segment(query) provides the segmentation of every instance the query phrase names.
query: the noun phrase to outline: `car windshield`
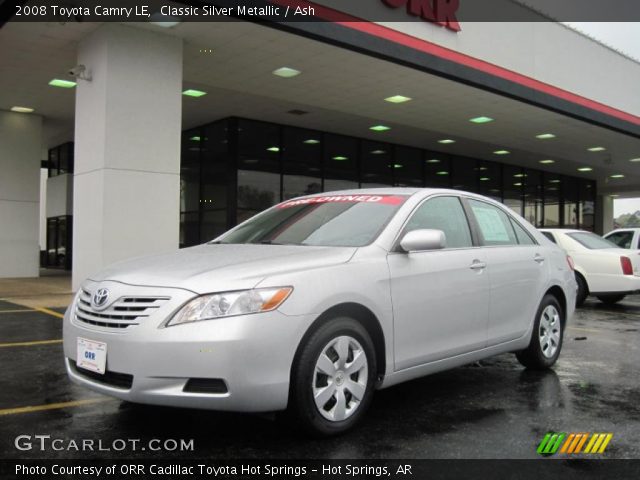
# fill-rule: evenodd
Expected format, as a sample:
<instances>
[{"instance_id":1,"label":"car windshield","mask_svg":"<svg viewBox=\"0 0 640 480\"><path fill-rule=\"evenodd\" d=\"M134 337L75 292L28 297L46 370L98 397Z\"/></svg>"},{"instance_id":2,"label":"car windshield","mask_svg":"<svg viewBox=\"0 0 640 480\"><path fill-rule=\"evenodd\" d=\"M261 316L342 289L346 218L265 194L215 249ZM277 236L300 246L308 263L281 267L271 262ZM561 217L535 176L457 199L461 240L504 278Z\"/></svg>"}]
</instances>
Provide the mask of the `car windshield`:
<instances>
[{"instance_id":1,"label":"car windshield","mask_svg":"<svg viewBox=\"0 0 640 480\"><path fill-rule=\"evenodd\" d=\"M217 239L215 243L234 244L254 243L321 246L339 246L358 247L371 243L408 197L400 195L336 195L291 200L277 205L269 210L248 220L232 231Z\"/></svg>"},{"instance_id":2,"label":"car windshield","mask_svg":"<svg viewBox=\"0 0 640 480\"><path fill-rule=\"evenodd\" d=\"M575 232L573 233L568 233L567 235L585 247L589 249L598 249L619 248L618 246L611 242L593 233L587 232Z\"/></svg>"}]
</instances>

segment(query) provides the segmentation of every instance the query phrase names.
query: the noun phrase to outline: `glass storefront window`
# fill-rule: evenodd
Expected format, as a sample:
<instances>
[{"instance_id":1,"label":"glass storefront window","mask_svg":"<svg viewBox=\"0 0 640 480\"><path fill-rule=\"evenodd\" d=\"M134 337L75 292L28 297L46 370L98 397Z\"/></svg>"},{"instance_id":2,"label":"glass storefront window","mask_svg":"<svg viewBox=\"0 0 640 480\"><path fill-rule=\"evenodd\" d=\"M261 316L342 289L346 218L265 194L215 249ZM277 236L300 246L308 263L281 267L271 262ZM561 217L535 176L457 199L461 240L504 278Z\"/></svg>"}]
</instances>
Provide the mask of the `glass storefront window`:
<instances>
[{"instance_id":1,"label":"glass storefront window","mask_svg":"<svg viewBox=\"0 0 640 480\"><path fill-rule=\"evenodd\" d=\"M579 224L581 229L582 229L594 232L595 228L595 182L587 180L580 180L579 192L580 206Z\"/></svg>"},{"instance_id":2,"label":"glass storefront window","mask_svg":"<svg viewBox=\"0 0 640 480\"><path fill-rule=\"evenodd\" d=\"M322 174L321 170L322 162L322 134L316 131L291 127L283 127L283 135L282 168L283 176L282 180L283 200L314 193L322 192Z\"/></svg>"},{"instance_id":3,"label":"glass storefront window","mask_svg":"<svg viewBox=\"0 0 640 480\"><path fill-rule=\"evenodd\" d=\"M477 192L488 197L500 202L502 201L501 178L501 165L493 162L479 160L476 168L477 186Z\"/></svg>"},{"instance_id":4,"label":"glass storefront window","mask_svg":"<svg viewBox=\"0 0 640 480\"><path fill-rule=\"evenodd\" d=\"M422 187L424 174L423 167L424 163L423 154L421 150L415 148L400 146L395 146L393 152L393 163L394 167L393 172L395 186L406 187Z\"/></svg>"},{"instance_id":5,"label":"glass storefront window","mask_svg":"<svg viewBox=\"0 0 640 480\"><path fill-rule=\"evenodd\" d=\"M72 142L68 142L48 150L48 176L52 177L63 174L69 173L73 173L74 143Z\"/></svg>"},{"instance_id":6,"label":"glass storefront window","mask_svg":"<svg viewBox=\"0 0 640 480\"><path fill-rule=\"evenodd\" d=\"M200 149L202 135L200 129L196 129L183 132L181 150L182 150L181 163L180 186L180 212L193 211L198 211L200 202L200 186L201 172Z\"/></svg>"},{"instance_id":7,"label":"glass storefront window","mask_svg":"<svg viewBox=\"0 0 640 480\"><path fill-rule=\"evenodd\" d=\"M559 227L561 224L560 211L560 196L562 185L562 179L558 174L545 173L543 177L544 218L544 227L553 228Z\"/></svg>"},{"instance_id":8,"label":"glass storefront window","mask_svg":"<svg viewBox=\"0 0 640 480\"><path fill-rule=\"evenodd\" d=\"M425 186L435 188L451 188L451 168L449 156L434 152L425 152Z\"/></svg>"},{"instance_id":9,"label":"glass storefront window","mask_svg":"<svg viewBox=\"0 0 640 480\"><path fill-rule=\"evenodd\" d=\"M594 230L595 182L484 160L470 158L307 129L238 118L230 118L184 132L182 150L180 206L181 214L180 245L188 246L214 238L227 229L283 200L315 193L372 187L397 186L451 188L480 193L503 203L538 227L578 227ZM57 159L60 151L50 151L50 158Z\"/></svg>"},{"instance_id":10,"label":"glass storefront window","mask_svg":"<svg viewBox=\"0 0 640 480\"><path fill-rule=\"evenodd\" d=\"M563 200L563 225L568 228L578 228L578 180L574 178L562 177L561 189Z\"/></svg>"},{"instance_id":11,"label":"glass storefront window","mask_svg":"<svg viewBox=\"0 0 640 480\"><path fill-rule=\"evenodd\" d=\"M524 169L522 175L521 179L524 186L524 218L536 227L542 227L543 223L543 219L542 178L541 172L536 170Z\"/></svg>"},{"instance_id":12,"label":"glass storefront window","mask_svg":"<svg viewBox=\"0 0 640 480\"><path fill-rule=\"evenodd\" d=\"M355 138L332 134L324 134L325 141L324 156L324 191L331 191L343 189L358 188L358 142Z\"/></svg>"},{"instance_id":13,"label":"glass storefront window","mask_svg":"<svg viewBox=\"0 0 640 480\"><path fill-rule=\"evenodd\" d=\"M503 165L502 183L503 187L503 203L519 215L524 215L523 209L524 179L524 172L521 168L508 165Z\"/></svg>"},{"instance_id":14,"label":"glass storefront window","mask_svg":"<svg viewBox=\"0 0 640 480\"><path fill-rule=\"evenodd\" d=\"M393 185L393 170L395 165L392 161L392 147L388 144L365 140L361 142L361 188L371 188L384 187Z\"/></svg>"},{"instance_id":15,"label":"glass storefront window","mask_svg":"<svg viewBox=\"0 0 640 480\"><path fill-rule=\"evenodd\" d=\"M280 202L280 175L274 173L246 170L240 170L238 173L238 183L237 200L238 204L237 213L237 223L240 223L254 215Z\"/></svg>"},{"instance_id":16,"label":"glass storefront window","mask_svg":"<svg viewBox=\"0 0 640 480\"><path fill-rule=\"evenodd\" d=\"M477 161L474 159L463 157L454 156L451 160L452 181L451 185L455 190L469 191L473 192L477 191L477 174L478 170Z\"/></svg>"}]
</instances>

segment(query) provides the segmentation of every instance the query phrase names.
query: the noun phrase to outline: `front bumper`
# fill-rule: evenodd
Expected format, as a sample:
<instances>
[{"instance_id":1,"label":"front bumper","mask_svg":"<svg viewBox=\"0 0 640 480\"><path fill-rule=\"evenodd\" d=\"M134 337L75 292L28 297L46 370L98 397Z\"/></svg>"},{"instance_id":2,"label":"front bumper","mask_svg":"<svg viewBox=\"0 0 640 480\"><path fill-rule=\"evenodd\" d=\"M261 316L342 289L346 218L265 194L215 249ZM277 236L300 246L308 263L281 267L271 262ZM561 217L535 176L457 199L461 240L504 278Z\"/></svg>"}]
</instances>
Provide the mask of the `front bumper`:
<instances>
[{"instance_id":1,"label":"front bumper","mask_svg":"<svg viewBox=\"0 0 640 480\"><path fill-rule=\"evenodd\" d=\"M84 323L75 318L75 302L70 306L64 317L64 349L67 372L73 382L101 393L136 403L220 410L252 412L282 410L287 406L291 365L298 345L304 333L314 320L313 316L287 316L277 311L197 322L163 328L161 324L194 294L190 292L173 290L169 303L138 325L114 330ZM106 375L89 374L75 367L78 337L107 343ZM210 393L184 391L189 379L218 379L224 382L226 392ZM133 376L130 382L112 381L124 377Z\"/></svg>"}]
</instances>

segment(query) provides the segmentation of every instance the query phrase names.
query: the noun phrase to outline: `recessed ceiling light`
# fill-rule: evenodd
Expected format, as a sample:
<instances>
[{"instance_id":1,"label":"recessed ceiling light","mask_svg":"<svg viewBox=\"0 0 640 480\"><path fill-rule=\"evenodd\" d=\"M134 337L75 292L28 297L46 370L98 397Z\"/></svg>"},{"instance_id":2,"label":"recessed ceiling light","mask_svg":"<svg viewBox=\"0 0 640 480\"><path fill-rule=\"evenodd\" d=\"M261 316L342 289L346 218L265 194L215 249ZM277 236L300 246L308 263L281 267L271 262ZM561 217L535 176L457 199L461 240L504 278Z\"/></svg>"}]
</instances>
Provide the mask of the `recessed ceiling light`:
<instances>
[{"instance_id":1,"label":"recessed ceiling light","mask_svg":"<svg viewBox=\"0 0 640 480\"><path fill-rule=\"evenodd\" d=\"M320 142L319 140L315 139L308 139L303 142L303 143L311 145L319 144Z\"/></svg>"},{"instance_id":2,"label":"recessed ceiling light","mask_svg":"<svg viewBox=\"0 0 640 480\"><path fill-rule=\"evenodd\" d=\"M506 150L499 150L492 152L496 155L506 155L510 154L510 151Z\"/></svg>"},{"instance_id":3,"label":"recessed ceiling light","mask_svg":"<svg viewBox=\"0 0 640 480\"><path fill-rule=\"evenodd\" d=\"M577 169L577 170L581 172L590 172L594 169L590 167L581 167Z\"/></svg>"},{"instance_id":4,"label":"recessed ceiling light","mask_svg":"<svg viewBox=\"0 0 640 480\"><path fill-rule=\"evenodd\" d=\"M480 116L478 117L477 117L469 119L470 122L478 124L490 123L490 122L494 121L494 119L490 117L484 116Z\"/></svg>"},{"instance_id":5,"label":"recessed ceiling light","mask_svg":"<svg viewBox=\"0 0 640 480\"><path fill-rule=\"evenodd\" d=\"M403 168L403 165L401 164L394 164L393 167L395 169L399 169Z\"/></svg>"},{"instance_id":6,"label":"recessed ceiling light","mask_svg":"<svg viewBox=\"0 0 640 480\"><path fill-rule=\"evenodd\" d=\"M407 102L411 100L412 100L412 98L401 95L396 95L385 98L385 101L392 103L398 104Z\"/></svg>"},{"instance_id":7,"label":"recessed ceiling light","mask_svg":"<svg viewBox=\"0 0 640 480\"><path fill-rule=\"evenodd\" d=\"M279 152L280 150L280 148L276 146L273 146L268 148L265 150L272 152Z\"/></svg>"},{"instance_id":8,"label":"recessed ceiling light","mask_svg":"<svg viewBox=\"0 0 640 480\"><path fill-rule=\"evenodd\" d=\"M549 182L550 183L554 184L561 183L561 180L559 179L550 179Z\"/></svg>"},{"instance_id":9,"label":"recessed ceiling light","mask_svg":"<svg viewBox=\"0 0 640 480\"><path fill-rule=\"evenodd\" d=\"M371 154L378 155L384 154L387 152L384 150L374 150L370 152Z\"/></svg>"},{"instance_id":10,"label":"recessed ceiling light","mask_svg":"<svg viewBox=\"0 0 640 480\"><path fill-rule=\"evenodd\" d=\"M13 106L12 108L11 106L11 111L21 113L30 113L34 112L34 109L33 108L18 106Z\"/></svg>"},{"instance_id":11,"label":"recessed ceiling light","mask_svg":"<svg viewBox=\"0 0 640 480\"><path fill-rule=\"evenodd\" d=\"M609 178L616 179L624 178L626 176L623 174L614 174L609 176L611 177Z\"/></svg>"},{"instance_id":12,"label":"recessed ceiling light","mask_svg":"<svg viewBox=\"0 0 640 480\"><path fill-rule=\"evenodd\" d=\"M290 78L295 77L301 74L301 71L298 70L293 68L287 67L282 67L273 71L272 73L277 76L284 78Z\"/></svg>"},{"instance_id":13,"label":"recessed ceiling light","mask_svg":"<svg viewBox=\"0 0 640 480\"><path fill-rule=\"evenodd\" d=\"M335 156L331 158L336 161L344 161L348 160L348 157L344 156Z\"/></svg>"},{"instance_id":14,"label":"recessed ceiling light","mask_svg":"<svg viewBox=\"0 0 640 480\"><path fill-rule=\"evenodd\" d=\"M189 140L194 141L201 141L201 137L199 136L194 136L189 138L191 139Z\"/></svg>"},{"instance_id":15,"label":"recessed ceiling light","mask_svg":"<svg viewBox=\"0 0 640 480\"><path fill-rule=\"evenodd\" d=\"M513 186L522 186L522 183L518 182L519 183L514 183Z\"/></svg>"},{"instance_id":16,"label":"recessed ceiling light","mask_svg":"<svg viewBox=\"0 0 640 480\"><path fill-rule=\"evenodd\" d=\"M605 151L606 149L606 148L599 146L595 146L597 147L591 147L587 149L588 151L593 152L598 152Z\"/></svg>"},{"instance_id":17,"label":"recessed ceiling light","mask_svg":"<svg viewBox=\"0 0 640 480\"><path fill-rule=\"evenodd\" d=\"M632 162L640 162L640 157L636 158L633 158L628 161Z\"/></svg>"},{"instance_id":18,"label":"recessed ceiling light","mask_svg":"<svg viewBox=\"0 0 640 480\"><path fill-rule=\"evenodd\" d=\"M425 161L427 162L425 163L434 164L441 163L441 160L439 159L429 159Z\"/></svg>"},{"instance_id":19,"label":"recessed ceiling light","mask_svg":"<svg viewBox=\"0 0 640 480\"><path fill-rule=\"evenodd\" d=\"M522 178L527 177L527 174L521 173L516 174L512 175L516 178Z\"/></svg>"},{"instance_id":20,"label":"recessed ceiling light","mask_svg":"<svg viewBox=\"0 0 640 480\"><path fill-rule=\"evenodd\" d=\"M613 198L617 198L621 195L617 194L611 194L610 197Z\"/></svg>"},{"instance_id":21,"label":"recessed ceiling light","mask_svg":"<svg viewBox=\"0 0 640 480\"><path fill-rule=\"evenodd\" d=\"M483 181L489 181L490 179L490 177L482 177L478 180Z\"/></svg>"},{"instance_id":22,"label":"recessed ceiling light","mask_svg":"<svg viewBox=\"0 0 640 480\"><path fill-rule=\"evenodd\" d=\"M71 81L67 80L57 79L52 79L49 83L50 86L58 87L63 88L72 88L76 86L76 82Z\"/></svg>"},{"instance_id":23,"label":"recessed ceiling light","mask_svg":"<svg viewBox=\"0 0 640 480\"><path fill-rule=\"evenodd\" d=\"M437 143L444 144L451 144L455 143L455 140L449 139L442 139L437 141L439 142Z\"/></svg>"},{"instance_id":24,"label":"recessed ceiling light","mask_svg":"<svg viewBox=\"0 0 640 480\"><path fill-rule=\"evenodd\" d=\"M487 171L488 169L488 167L479 167L475 170L480 171Z\"/></svg>"},{"instance_id":25,"label":"recessed ceiling light","mask_svg":"<svg viewBox=\"0 0 640 480\"><path fill-rule=\"evenodd\" d=\"M186 96L194 97L196 98L201 97L207 94L207 92L202 91L194 89L188 89L182 92L182 94Z\"/></svg>"},{"instance_id":26,"label":"recessed ceiling light","mask_svg":"<svg viewBox=\"0 0 640 480\"><path fill-rule=\"evenodd\" d=\"M551 159L544 159L539 161L540 164L551 164L555 163L555 160Z\"/></svg>"},{"instance_id":27,"label":"recessed ceiling light","mask_svg":"<svg viewBox=\"0 0 640 480\"><path fill-rule=\"evenodd\" d=\"M447 171L439 171L437 172L436 173L436 174L442 176L449 175L449 172Z\"/></svg>"},{"instance_id":28,"label":"recessed ceiling light","mask_svg":"<svg viewBox=\"0 0 640 480\"><path fill-rule=\"evenodd\" d=\"M536 138L539 139L551 139L556 137L554 134L550 133L546 133L537 135L536 134Z\"/></svg>"},{"instance_id":29,"label":"recessed ceiling light","mask_svg":"<svg viewBox=\"0 0 640 480\"><path fill-rule=\"evenodd\" d=\"M390 127L383 125L376 125L369 127L370 130L378 132L382 132L390 130Z\"/></svg>"}]
</instances>

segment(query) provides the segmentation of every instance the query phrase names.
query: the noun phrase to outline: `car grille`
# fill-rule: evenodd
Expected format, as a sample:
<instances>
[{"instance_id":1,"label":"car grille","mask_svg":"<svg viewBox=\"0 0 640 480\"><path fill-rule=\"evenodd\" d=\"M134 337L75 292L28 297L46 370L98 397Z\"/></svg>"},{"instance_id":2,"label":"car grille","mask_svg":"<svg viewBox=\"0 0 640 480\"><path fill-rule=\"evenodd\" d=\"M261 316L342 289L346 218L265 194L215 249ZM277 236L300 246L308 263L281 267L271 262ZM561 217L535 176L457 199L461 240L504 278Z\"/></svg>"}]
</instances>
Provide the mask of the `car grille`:
<instances>
[{"instance_id":1,"label":"car grille","mask_svg":"<svg viewBox=\"0 0 640 480\"><path fill-rule=\"evenodd\" d=\"M159 308L170 299L170 297L160 296L122 296L106 309L101 311L96 311L91 304L91 292L82 289L75 308L75 316L78 321L83 323L106 328L123 329L137 325L146 318L153 314Z\"/></svg>"},{"instance_id":2,"label":"car grille","mask_svg":"<svg viewBox=\"0 0 640 480\"><path fill-rule=\"evenodd\" d=\"M76 363L72 360L68 358L69 365L73 372L96 382L117 388L130 390L133 382L133 375L122 373L109 371L107 370L104 374L100 374L81 368L77 367Z\"/></svg>"}]
</instances>

